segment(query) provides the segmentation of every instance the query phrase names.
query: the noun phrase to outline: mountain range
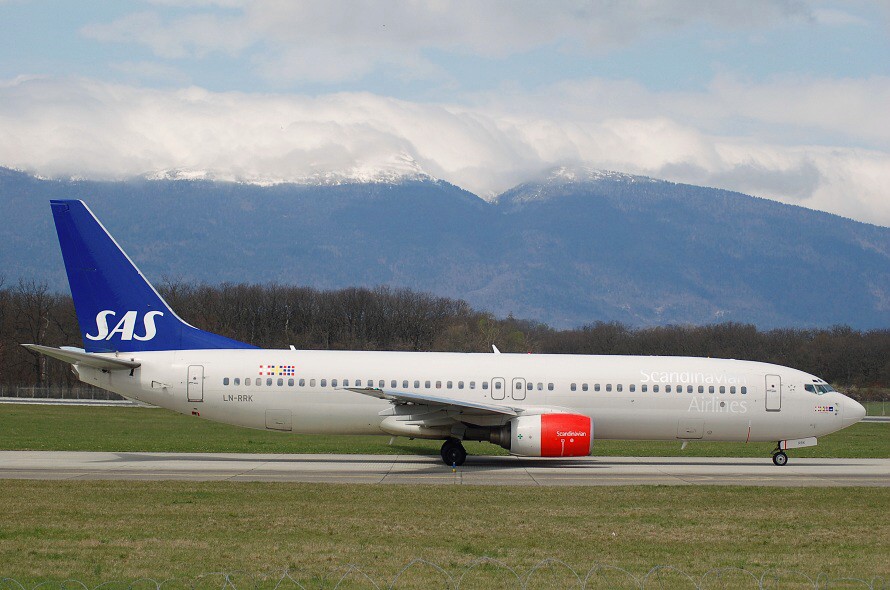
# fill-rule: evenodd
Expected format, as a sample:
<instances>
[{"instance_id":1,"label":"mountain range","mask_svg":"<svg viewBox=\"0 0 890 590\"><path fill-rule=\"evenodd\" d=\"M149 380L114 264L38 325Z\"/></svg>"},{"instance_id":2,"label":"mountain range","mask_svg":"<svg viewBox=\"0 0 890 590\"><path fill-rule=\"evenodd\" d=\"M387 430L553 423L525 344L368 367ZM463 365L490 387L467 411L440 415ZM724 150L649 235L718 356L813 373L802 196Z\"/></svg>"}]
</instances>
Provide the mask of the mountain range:
<instances>
[{"instance_id":1,"label":"mountain range","mask_svg":"<svg viewBox=\"0 0 890 590\"><path fill-rule=\"evenodd\" d=\"M741 321L762 327L822 327L841 324L864 329L890 327L890 229L729 191L598 170L558 168L539 180L521 184L488 201L429 175L356 179L329 177L300 184L250 184L197 179L169 172L123 181L52 180L0 167L0 277L9 285L21 278L43 282L62 293L68 290L47 200L59 198L83 199L149 278L158 284L164 279L198 282L275 282L324 288L387 285L465 299L478 309L544 322L559 329L601 321L618 321L635 326Z\"/></svg>"}]
</instances>

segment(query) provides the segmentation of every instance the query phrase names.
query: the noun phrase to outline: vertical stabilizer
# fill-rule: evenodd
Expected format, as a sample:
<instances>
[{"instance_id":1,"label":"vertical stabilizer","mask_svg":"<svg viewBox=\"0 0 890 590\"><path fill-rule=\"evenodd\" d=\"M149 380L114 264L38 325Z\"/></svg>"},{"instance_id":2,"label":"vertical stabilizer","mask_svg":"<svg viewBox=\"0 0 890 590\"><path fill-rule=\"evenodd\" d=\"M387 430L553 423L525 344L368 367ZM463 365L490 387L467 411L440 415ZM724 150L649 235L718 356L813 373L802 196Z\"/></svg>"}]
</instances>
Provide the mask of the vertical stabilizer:
<instances>
[{"instance_id":1,"label":"vertical stabilizer","mask_svg":"<svg viewBox=\"0 0 890 590\"><path fill-rule=\"evenodd\" d=\"M86 352L124 352L170 350L255 348L254 346L200 330L188 324L176 315L83 202L76 200L53 200L51 206Z\"/></svg>"}]
</instances>

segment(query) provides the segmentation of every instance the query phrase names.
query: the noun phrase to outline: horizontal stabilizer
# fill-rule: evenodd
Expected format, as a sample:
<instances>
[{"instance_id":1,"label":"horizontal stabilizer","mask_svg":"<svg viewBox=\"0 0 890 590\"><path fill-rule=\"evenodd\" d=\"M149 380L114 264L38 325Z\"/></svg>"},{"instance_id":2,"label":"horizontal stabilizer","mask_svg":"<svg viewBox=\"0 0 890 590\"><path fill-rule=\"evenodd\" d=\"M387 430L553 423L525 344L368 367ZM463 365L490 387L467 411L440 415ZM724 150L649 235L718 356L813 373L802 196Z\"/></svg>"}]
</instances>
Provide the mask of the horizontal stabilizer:
<instances>
[{"instance_id":1,"label":"horizontal stabilizer","mask_svg":"<svg viewBox=\"0 0 890 590\"><path fill-rule=\"evenodd\" d=\"M87 366L99 369L110 370L131 370L141 366L140 362L108 357L73 349L65 349L32 344L22 344L22 346L32 351L73 364Z\"/></svg>"}]
</instances>

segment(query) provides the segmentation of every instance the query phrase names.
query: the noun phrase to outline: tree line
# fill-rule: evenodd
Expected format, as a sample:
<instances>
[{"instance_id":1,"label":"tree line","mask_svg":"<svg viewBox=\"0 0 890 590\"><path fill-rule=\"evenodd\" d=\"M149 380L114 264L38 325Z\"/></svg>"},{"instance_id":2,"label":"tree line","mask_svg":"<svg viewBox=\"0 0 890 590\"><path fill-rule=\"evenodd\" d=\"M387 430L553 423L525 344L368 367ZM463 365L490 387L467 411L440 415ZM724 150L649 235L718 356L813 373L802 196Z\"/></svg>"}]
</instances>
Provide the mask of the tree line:
<instances>
[{"instance_id":1,"label":"tree line","mask_svg":"<svg viewBox=\"0 0 890 590\"><path fill-rule=\"evenodd\" d=\"M266 348L325 349L490 352L492 343L503 352L699 356L759 360L793 367L818 375L837 386L860 389L860 397L872 390L890 387L890 329L859 331L842 325L826 329L784 329L760 330L749 324L725 323L702 326L674 326L634 328L615 322L596 322L577 329L557 330L537 322L509 317L500 319L487 312L474 310L464 301L410 290L384 287L324 291L306 287L247 284L198 285L168 280L158 290L183 319L197 327ZM52 292L45 284L26 280L7 286L0 278L0 386L72 386L78 383L66 365L26 351L19 343L32 343L53 346L79 346L81 339L71 296Z\"/></svg>"}]
</instances>

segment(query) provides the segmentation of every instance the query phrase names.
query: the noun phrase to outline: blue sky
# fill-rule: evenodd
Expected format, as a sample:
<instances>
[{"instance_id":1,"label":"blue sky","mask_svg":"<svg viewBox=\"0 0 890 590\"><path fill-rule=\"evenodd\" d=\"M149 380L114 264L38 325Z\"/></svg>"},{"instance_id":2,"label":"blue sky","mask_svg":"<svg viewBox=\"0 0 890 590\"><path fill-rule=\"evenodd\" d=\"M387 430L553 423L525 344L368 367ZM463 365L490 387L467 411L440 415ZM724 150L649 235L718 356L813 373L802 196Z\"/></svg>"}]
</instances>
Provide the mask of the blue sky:
<instances>
[{"instance_id":1,"label":"blue sky","mask_svg":"<svg viewBox=\"0 0 890 590\"><path fill-rule=\"evenodd\" d=\"M359 179L424 172L488 197L561 165L604 168L732 189L890 226L890 5L885 2L630 0L619 2L315 2L176 0L145 2L67 2L0 0L0 136L0 164L45 175L109 178L172 173L253 182L307 181L332 175Z\"/></svg>"}]
</instances>

